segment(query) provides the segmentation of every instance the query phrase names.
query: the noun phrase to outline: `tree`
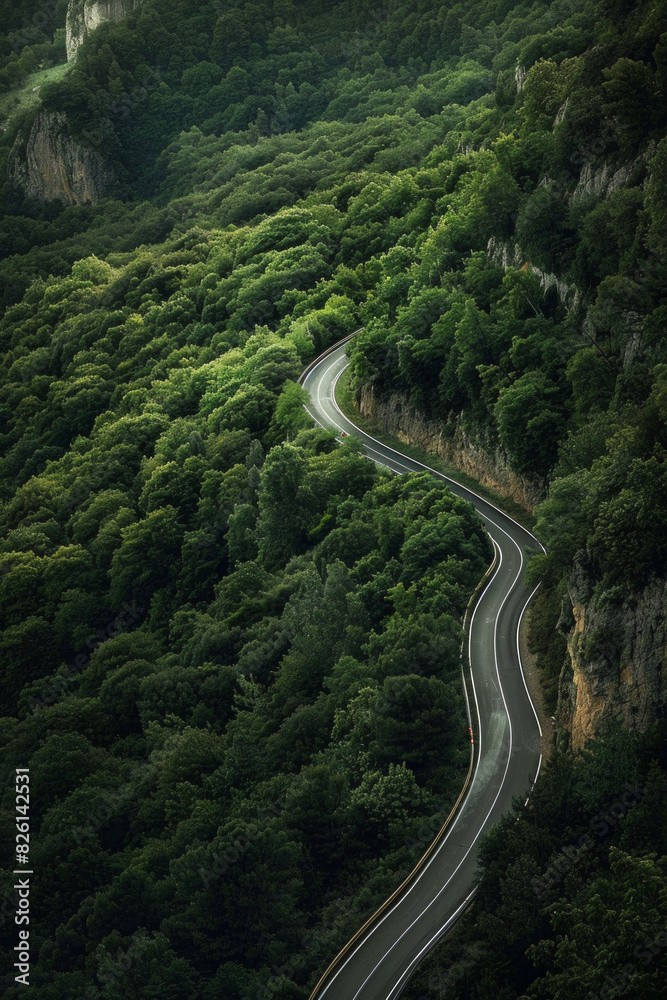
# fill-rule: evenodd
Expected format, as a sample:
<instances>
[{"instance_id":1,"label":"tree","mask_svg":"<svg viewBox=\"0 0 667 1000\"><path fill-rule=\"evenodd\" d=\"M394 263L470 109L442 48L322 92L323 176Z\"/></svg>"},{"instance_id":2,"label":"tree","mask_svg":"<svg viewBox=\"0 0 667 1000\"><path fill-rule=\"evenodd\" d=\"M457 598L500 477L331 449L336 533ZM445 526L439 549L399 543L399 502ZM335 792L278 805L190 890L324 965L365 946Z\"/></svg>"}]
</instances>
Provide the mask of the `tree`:
<instances>
[{"instance_id":1,"label":"tree","mask_svg":"<svg viewBox=\"0 0 667 1000\"><path fill-rule=\"evenodd\" d=\"M382 633L371 632L367 647L369 657L383 677L399 674L445 675L459 665L460 627L457 621L448 615L436 616L417 613L393 614Z\"/></svg>"},{"instance_id":2,"label":"tree","mask_svg":"<svg viewBox=\"0 0 667 1000\"><path fill-rule=\"evenodd\" d=\"M184 467L173 461L153 469L150 477L144 485L139 501L139 508L144 515L162 508L170 507L182 513L184 519L192 515L196 509L199 497L199 490L204 463L191 458L186 460Z\"/></svg>"},{"instance_id":3,"label":"tree","mask_svg":"<svg viewBox=\"0 0 667 1000\"><path fill-rule=\"evenodd\" d=\"M254 559L258 553L256 531L258 516L257 508L250 504L239 504L234 509L233 513L229 515L229 523L227 541L230 565L234 566L238 562Z\"/></svg>"},{"instance_id":4,"label":"tree","mask_svg":"<svg viewBox=\"0 0 667 1000\"><path fill-rule=\"evenodd\" d=\"M4 674L5 682L0 703L3 715L11 715L16 711L17 699L22 688L33 679L47 676L55 670L58 661L53 638L53 632L48 622L41 616L31 615L18 624L8 626L0 638L0 656L4 665ZM40 651L39 657L35 657L35 649Z\"/></svg>"},{"instance_id":5,"label":"tree","mask_svg":"<svg viewBox=\"0 0 667 1000\"><path fill-rule=\"evenodd\" d=\"M531 67L525 82L521 115L524 119L529 130L548 129L552 127L557 113L565 99L568 85L573 69L572 65L561 67L551 60L540 59Z\"/></svg>"},{"instance_id":6,"label":"tree","mask_svg":"<svg viewBox=\"0 0 667 1000\"><path fill-rule=\"evenodd\" d=\"M513 466L518 472L544 478L552 467L557 457L558 440L564 427L565 415L561 390L540 371L532 371L523 375L510 386L501 390L495 411L500 441L507 451Z\"/></svg>"},{"instance_id":7,"label":"tree","mask_svg":"<svg viewBox=\"0 0 667 1000\"><path fill-rule=\"evenodd\" d=\"M259 497L259 518L257 527L260 559L269 569L282 565L302 547L309 503L302 488L305 471L305 460L301 452L291 445L286 444L272 449L267 456L262 469Z\"/></svg>"},{"instance_id":8,"label":"tree","mask_svg":"<svg viewBox=\"0 0 667 1000\"><path fill-rule=\"evenodd\" d=\"M650 173L646 188L646 203L651 223L648 236L649 245L653 251L663 256L667 255L667 201L664 196L665 187L667 183L667 138L663 138L659 144L656 152L650 163Z\"/></svg>"},{"instance_id":9,"label":"tree","mask_svg":"<svg viewBox=\"0 0 667 1000\"><path fill-rule=\"evenodd\" d=\"M171 584L177 576L181 544L183 537L183 525L179 522L177 510L170 506L150 512L142 521L121 529L122 543L114 554L110 571L110 592L112 605L119 609L124 601L147 602L156 588Z\"/></svg>"},{"instance_id":10,"label":"tree","mask_svg":"<svg viewBox=\"0 0 667 1000\"><path fill-rule=\"evenodd\" d=\"M40 605L43 599L43 573L44 559L35 557L33 552L9 552L0 554L0 603L3 621L8 625L23 617L26 607Z\"/></svg>"},{"instance_id":11,"label":"tree","mask_svg":"<svg viewBox=\"0 0 667 1000\"><path fill-rule=\"evenodd\" d=\"M308 392L295 382L285 382L277 403L274 418L275 426L284 434L290 435L296 433L299 429L311 426L312 420L303 407L309 402Z\"/></svg>"},{"instance_id":12,"label":"tree","mask_svg":"<svg viewBox=\"0 0 667 1000\"><path fill-rule=\"evenodd\" d=\"M605 81L602 86L605 102L602 109L605 116L613 121L617 140L621 153L625 158L635 155L637 149L651 128L653 116L652 111L655 98L655 78L652 69L644 63L622 57L615 62L613 66L604 70Z\"/></svg>"},{"instance_id":13,"label":"tree","mask_svg":"<svg viewBox=\"0 0 667 1000\"><path fill-rule=\"evenodd\" d=\"M82 674L79 691L83 696L96 695L104 682L112 677L129 662L154 663L160 653L159 643L154 635L145 631L122 633L101 643L92 650L89 664Z\"/></svg>"},{"instance_id":14,"label":"tree","mask_svg":"<svg viewBox=\"0 0 667 1000\"><path fill-rule=\"evenodd\" d=\"M91 541L105 522L122 508L129 506L127 494L120 490L102 490L86 499L78 509L73 512L70 521L73 541L77 543L85 544Z\"/></svg>"},{"instance_id":15,"label":"tree","mask_svg":"<svg viewBox=\"0 0 667 1000\"><path fill-rule=\"evenodd\" d=\"M43 573L44 593L46 609L53 611L57 605L63 592L77 586L85 590L95 590L98 581L93 569L93 563L90 553L80 545L59 546L44 562Z\"/></svg>"},{"instance_id":16,"label":"tree","mask_svg":"<svg viewBox=\"0 0 667 1000\"><path fill-rule=\"evenodd\" d=\"M141 723L139 705L139 698L144 688L143 679L155 673L157 669L155 664L143 659L129 660L108 675L101 685L99 691L100 702L115 719L120 732L124 734L141 730Z\"/></svg>"},{"instance_id":17,"label":"tree","mask_svg":"<svg viewBox=\"0 0 667 1000\"><path fill-rule=\"evenodd\" d=\"M374 719L377 743L371 755L380 763L399 759L410 765L422 781L432 776L437 769L449 764L458 762L457 749L461 747L462 735L465 731L465 719L458 681L446 684L434 677L425 677L412 674L408 676L393 676L386 678L374 706Z\"/></svg>"},{"instance_id":18,"label":"tree","mask_svg":"<svg viewBox=\"0 0 667 1000\"><path fill-rule=\"evenodd\" d=\"M566 374L572 388L575 412L588 419L593 412L605 412L613 395L616 383L617 365L611 360L602 355L599 350L592 347L585 347L576 352L568 362Z\"/></svg>"},{"instance_id":19,"label":"tree","mask_svg":"<svg viewBox=\"0 0 667 1000\"><path fill-rule=\"evenodd\" d=\"M150 934L141 927L131 935L128 943L113 950L110 942L97 948L94 957L97 968L96 979L102 985L100 997L104 1000L124 1000L130 991L139 1000L154 1000L159 996L173 1000L180 996L185 1000L193 1000L199 994L199 976L185 958L178 957L165 934L154 932Z\"/></svg>"},{"instance_id":20,"label":"tree","mask_svg":"<svg viewBox=\"0 0 667 1000\"><path fill-rule=\"evenodd\" d=\"M287 949L296 949L304 929L301 908L303 859L302 848L271 820L248 822L230 820L221 824L211 842L202 851L195 849L174 860L172 870L180 905L163 925L163 931L174 941L188 942L204 960L218 962L279 962ZM223 878L216 875L216 862L219 858L218 869L226 862ZM244 920L238 920L239 912L244 913Z\"/></svg>"},{"instance_id":21,"label":"tree","mask_svg":"<svg viewBox=\"0 0 667 1000\"><path fill-rule=\"evenodd\" d=\"M394 845L402 840L406 824L415 814L419 814L428 801L428 797L417 784L414 773L403 763L398 765L390 764L386 775L379 771L369 771L364 777L360 785L352 791L350 799L351 808L359 810L373 831L377 831L385 843L389 842Z\"/></svg>"},{"instance_id":22,"label":"tree","mask_svg":"<svg viewBox=\"0 0 667 1000\"><path fill-rule=\"evenodd\" d=\"M634 858L613 847L609 851L610 872L601 872L596 879L588 882L575 901L563 900L554 905L550 917L553 933L563 936L556 941L541 941L528 951L534 963L547 969L551 996L558 1000L573 996L572 985L577 984L574 996L583 999L588 996L628 990L650 998L659 996L659 984L665 972L664 946L667 940L664 930L665 916L664 885L665 859ZM597 932L591 934L593 925Z\"/></svg>"},{"instance_id":23,"label":"tree","mask_svg":"<svg viewBox=\"0 0 667 1000\"><path fill-rule=\"evenodd\" d=\"M584 469L570 475L555 479L550 488L548 497L538 506L535 530L539 538L543 540L547 548L549 561L564 569L571 566L572 559L577 551L585 546L590 529L585 500L591 487L590 476Z\"/></svg>"},{"instance_id":24,"label":"tree","mask_svg":"<svg viewBox=\"0 0 667 1000\"><path fill-rule=\"evenodd\" d=\"M275 396L261 385L244 384L237 390L235 394L226 400L220 408L220 417L222 426L234 430L244 429L248 431L254 436L262 437L268 430L275 407Z\"/></svg>"},{"instance_id":25,"label":"tree","mask_svg":"<svg viewBox=\"0 0 667 1000\"><path fill-rule=\"evenodd\" d=\"M67 796L74 788L88 776L105 767L107 759L107 753L99 747L94 747L86 737L78 733L55 733L45 740L30 760L31 787L35 794L35 812L42 817L52 803Z\"/></svg>"}]
</instances>

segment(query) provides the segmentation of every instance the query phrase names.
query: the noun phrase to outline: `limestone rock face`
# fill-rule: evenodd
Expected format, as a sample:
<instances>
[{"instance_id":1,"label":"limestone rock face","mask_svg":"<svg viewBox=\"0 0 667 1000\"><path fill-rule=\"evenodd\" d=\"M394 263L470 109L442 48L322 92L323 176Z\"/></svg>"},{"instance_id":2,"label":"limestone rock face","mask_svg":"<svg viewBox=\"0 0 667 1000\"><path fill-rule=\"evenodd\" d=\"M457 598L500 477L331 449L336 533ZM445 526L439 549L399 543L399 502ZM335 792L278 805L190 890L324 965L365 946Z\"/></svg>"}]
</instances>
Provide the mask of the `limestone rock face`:
<instances>
[{"instance_id":1,"label":"limestone rock face","mask_svg":"<svg viewBox=\"0 0 667 1000\"><path fill-rule=\"evenodd\" d=\"M667 649L666 615L667 609L667 586L663 580L654 580L638 594L594 596L586 573L585 554L578 555L570 581L570 599L575 623L568 640L569 663L561 676L559 696L559 722L570 731L573 749L583 748L587 740L599 734L606 721L615 720L631 731L644 732L658 716L667 696L663 666Z\"/></svg>"},{"instance_id":2,"label":"limestone rock face","mask_svg":"<svg viewBox=\"0 0 667 1000\"><path fill-rule=\"evenodd\" d=\"M597 594L585 551L580 551L575 559L568 583L570 612L564 613L558 627L568 634L568 655L560 677L557 716L559 725L569 732L572 747L579 750L590 739L600 735L608 721L617 721L630 731L645 732L662 711L667 701L667 680L663 667L667 653L667 582L655 579L639 593L625 591ZM490 441L472 438L459 424L452 435L446 435L441 424L428 420L411 408L407 400L397 393L379 400L368 386L361 391L360 410L386 431L408 444L415 445L433 453L530 510L543 498L536 486L511 470L502 451Z\"/></svg>"},{"instance_id":3,"label":"limestone rock face","mask_svg":"<svg viewBox=\"0 0 667 1000\"><path fill-rule=\"evenodd\" d=\"M635 163L627 164L615 170L606 163L596 170L591 163L587 163L582 170L580 177L571 199L573 205L587 198L605 198L621 188L626 186L636 165Z\"/></svg>"},{"instance_id":4,"label":"limestone rock face","mask_svg":"<svg viewBox=\"0 0 667 1000\"><path fill-rule=\"evenodd\" d=\"M144 0L70 0L68 7L66 19L66 46L68 62L74 57L78 48L90 32L94 31L103 22L120 20L128 15L141 4Z\"/></svg>"},{"instance_id":5,"label":"limestone rock face","mask_svg":"<svg viewBox=\"0 0 667 1000\"><path fill-rule=\"evenodd\" d=\"M374 420L388 433L394 435L406 443L414 445L429 451L472 476L484 484L511 498L531 512L543 496L538 486L513 471L501 449L492 442L472 438L461 425L457 425L453 436L446 435L443 424L429 420L414 410L402 396L394 394L386 399L378 400L370 388L364 387L361 392L360 411Z\"/></svg>"},{"instance_id":6,"label":"limestone rock face","mask_svg":"<svg viewBox=\"0 0 667 1000\"><path fill-rule=\"evenodd\" d=\"M40 201L57 200L70 205L93 203L101 199L114 181L113 171L98 152L83 145L68 134L66 114L42 110L37 116L28 134L19 134L11 152L8 164L8 175L12 187L26 198Z\"/></svg>"},{"instance_id":7,"label":"limestone rock face","mask_svg":"<svg viewBox=\"0 0 667 1000\"><path fill-rule=\"evenodd\" d=\"M581 293L574 285L566 282L553 273L543 271L527 260L523 252L517 243L507 243L499 240L495 237L490 237L487 246L487 252L491 260L505 271L510 267L520 270L528 270L539 278L541 288L544 294L555 288L560 303L570 310L576 309L581 301Z\"/></svg>"}]
</instances>

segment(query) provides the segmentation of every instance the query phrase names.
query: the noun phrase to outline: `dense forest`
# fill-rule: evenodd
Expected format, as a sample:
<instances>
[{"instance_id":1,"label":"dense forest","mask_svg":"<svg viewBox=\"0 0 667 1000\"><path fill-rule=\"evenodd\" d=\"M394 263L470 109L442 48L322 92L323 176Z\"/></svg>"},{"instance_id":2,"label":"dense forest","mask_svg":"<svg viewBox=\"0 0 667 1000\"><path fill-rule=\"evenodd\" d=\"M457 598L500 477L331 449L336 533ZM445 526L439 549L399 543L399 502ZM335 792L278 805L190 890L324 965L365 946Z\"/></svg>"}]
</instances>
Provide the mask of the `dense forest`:
<instances>
[{"instance_id":1,"label":"dense forest","mask_svg":"<svg viewBox=\"0 0 667 1000\"><path fill-rule=\"evenodd\" d=\"M493 554L474 510L424 474L394 478L308 420L297 376L316 353L361 326L351 352L351 390L385 399L398 392L419 414L496 448L540 496L535 527L548 549L528 569L541 584L530 635L550 712L558 711L573 572L585 575L595 600L614 610L664 579L667 544L667 8L658 0L299 2L295 0L145 1L124 19L99 25L66 66L65 0L0 0L0 380L0 598L2 794L0 936L6 957L16 946L14 767L30 767L35 910L30 929L31 986L16 985L7 960L0 982L8 1000L304 999L337 950L409 871L447 815L468 767L469 745L459 657L464 607ZM667 965L667 752L658 707L648 726L608 728L574 751L564 728L528 806L521 804L483 842L476 905L418 973L406 998L661 998ZM32 140L44 121L59 122L62 148L104 165L103 197L40 199L30 182ZM591 636L586 656L614 645L614 635Z\"/></svg>"}]
</instances>

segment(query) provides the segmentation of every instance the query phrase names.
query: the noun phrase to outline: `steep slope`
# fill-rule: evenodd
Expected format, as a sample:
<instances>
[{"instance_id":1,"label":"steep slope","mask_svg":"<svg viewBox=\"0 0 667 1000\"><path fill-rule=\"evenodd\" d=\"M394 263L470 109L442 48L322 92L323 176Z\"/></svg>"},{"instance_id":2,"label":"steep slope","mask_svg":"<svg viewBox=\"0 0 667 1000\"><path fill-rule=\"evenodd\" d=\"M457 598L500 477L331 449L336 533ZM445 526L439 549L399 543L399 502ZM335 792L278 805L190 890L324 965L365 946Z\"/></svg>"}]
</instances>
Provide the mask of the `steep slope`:
<instances>
[{"instance_id":1,"label":"steep slope","mask_svg":"<svg viewBox=\"0 0 667 1000\"><path fill-rule=\"evenodd\" d=\"M544 582L531 621L532 639L562 747L577 748L594 735L594 751L560 756L544 777L548 792L480 848L486 881L477 903L488 961L478 963L477 997L568 992L568 961L587 990L604 992L615 958L613 930L639 919L640 941L626 932L624 959L660 932L664 810L663 675L667 422L665 375L667 22L663 4L622 0L364 4L246 0L225 4L150 0L89 34L61 81L45 84L2 134L1 336L2 648L7 716L0 725L8 756L36 768L43 921L36 929L41 996L129 993L140 968L146 992L243 1000L262 991L302 1000L350 928L387 895L423 848L460 772L457 621L488 553L468 509L425 487L370 483L368 463L304 427L296 378L302 363L351 330L364 326L351 355L353 390L374 411L532 504L549 557L532 560L531 579ZM37 31L32 3L3 12L1 86L11 95L40 64L63 58L65 4ZM25 152L33 134L39 184L7 164L18 137ZM581 853L576 841L620 800L621 820ZM591 921L604 923L604 955L585 937ZM657 988L663 952L657 951L641 988ZM324 600L321 647L307 624ZM554 864L558 875L540 895L531 883ZM637 781L646 792L631 809L621 799ZM640 914L633 879L648 902ZM248 919L235 919L243 891Z\"/></svg>"},{"instance_id":2,"label":"steep slope","mask_svg":"<svg viewBox=\"0 0 667 1000\"><path fill-rule=\"evenodd\" d=\"M495 559L468 606L467 652L462 661L474 753L469 774L447 828L405 888L383 906L363 934L358 932L320 983L313 996L335 1000L398 996L415 969L445 932L452 927L473 898L479 839L510 810L515 797L527 798L542 766L541 742L542 732L522 671L519 637L522 618L532 595L523 583L524 553L540 546L530 532L482 497L443 475L432 472L435 479L447 482L449 488L476 508L494 545ZM420 463L367 435L346 417L336 403L335 388L347 365L344 345L324 355L302 381L310 396L308 410L317 422L340 433L352 434L361 442L369 459L401 475L426 468Z\"/></svg>"},{"instance_id":3,"label":"steep slope","mask_svg":"<svg viewBox=\"0 0 667 1000\"><path fill-rule=\"evenodd\" d=\"M70 137L67 130L67 118L63 113L42 111L33 121L27 134L19 134L12 148L7 165L8 184L27 201L38 202L58 201L71 205L89 204L101 200L114 182L114 173L99 152Z\"/></svg>"},{"instance_id":4,"label":"steep slope","mask_svg":"<svg viewBox=\"0 0 667 1000\"><path fill-rule=\"evenodd\" d=\"M88 36L92 32L101 24L121 20L138 7L144 0L69 0L66 18L66 47L68 60L74 59L78 49Z\"/></svg>"}]
</instances>

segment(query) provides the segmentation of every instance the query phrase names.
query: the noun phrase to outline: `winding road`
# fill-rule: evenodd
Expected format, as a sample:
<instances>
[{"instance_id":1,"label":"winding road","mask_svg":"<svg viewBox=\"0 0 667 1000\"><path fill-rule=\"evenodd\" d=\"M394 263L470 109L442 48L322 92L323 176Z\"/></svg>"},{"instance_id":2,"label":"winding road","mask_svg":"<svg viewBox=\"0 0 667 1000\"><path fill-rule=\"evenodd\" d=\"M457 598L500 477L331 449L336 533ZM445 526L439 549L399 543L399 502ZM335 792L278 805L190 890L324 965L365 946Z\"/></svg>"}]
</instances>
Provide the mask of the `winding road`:
<instances>
[{"instance_id":1,"label":"winding road","mask_svg":"<svg viewBox=\"0 0 667 1000\"><path fill-rule=\"evenodd\" d=\"M395 901L381 910L364 933L353 940L334 961L312 995L311 1000L397 1000L422 959L455 922L472 900L479 838L511 808L513 798L528 796L541 767L541 727L524 678L519 651L519 627L532 594L522 582L527 551L543 548L535 536L488 501L458 483L376 440L348 420L335 402L335 385L347 366L346 339L310 364L300 380L311 397L306 409L317 424L353 436L362 443L369 458L396 473L429 471L448 485L452 492L475 505L497 550L495 563L471 614L468 639L469 676L465 679L475 741L473 768L467 789L439 844Z\"/></svg>"}]
</instances>

